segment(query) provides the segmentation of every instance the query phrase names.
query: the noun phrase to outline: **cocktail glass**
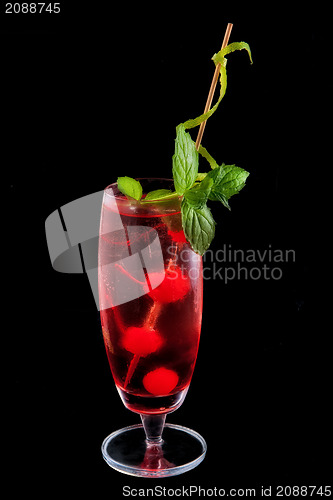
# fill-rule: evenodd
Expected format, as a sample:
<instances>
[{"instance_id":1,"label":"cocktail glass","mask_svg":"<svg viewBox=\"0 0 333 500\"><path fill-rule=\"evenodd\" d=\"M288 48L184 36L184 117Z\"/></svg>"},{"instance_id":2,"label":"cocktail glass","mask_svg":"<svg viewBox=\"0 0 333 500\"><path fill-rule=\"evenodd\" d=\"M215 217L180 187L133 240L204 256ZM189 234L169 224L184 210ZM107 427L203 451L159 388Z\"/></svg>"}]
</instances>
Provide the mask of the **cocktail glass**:
<instances>
[{"instance_id":1,"label":"cocktail glass","mask_svg":"<svg viewBox=\"0 0 333 500\"><path fill-rule=\"evenodd\" d=\"M202 269L202 258L192 250L185 238L181 224L180 198L176 197L160 201L145 201L137 202L122 196L115 183L105 189L101 214L98 260L98 276L100 311L103 336L110 366L117 389L126 408L140 415L142 423L121 429L109 435L104 441L102 447L103 457L111 467L127 474L146 477L160 477L176 475L196 467L204 458L206 451L206 442L197 432L179 425L165 424L166 414L175 411L183 402L189 387L197 356L201 326L203 290ZM140 179L144 193L158 189L173 189L173 181L166 179Z\"/></svg>"}]
</instances>

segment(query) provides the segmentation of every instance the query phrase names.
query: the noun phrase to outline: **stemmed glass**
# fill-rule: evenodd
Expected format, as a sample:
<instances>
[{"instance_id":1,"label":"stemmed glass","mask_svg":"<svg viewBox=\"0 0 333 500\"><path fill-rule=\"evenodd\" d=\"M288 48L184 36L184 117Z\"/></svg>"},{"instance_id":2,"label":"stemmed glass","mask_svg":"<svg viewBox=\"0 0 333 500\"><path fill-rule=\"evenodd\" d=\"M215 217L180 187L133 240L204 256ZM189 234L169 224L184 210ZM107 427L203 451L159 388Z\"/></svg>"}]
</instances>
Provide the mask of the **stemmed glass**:
<instances>
[{"instance_id":1,"label":"stemmed glass","mask_svg":"<svg viewBox=\"0 0 333 500\"><path fill-rule=\"evenodd\" d=\"M139 414L143 423L121 429L109 435L104 441L102 447L103 457L111 467L128 474L147 477L159 477L176 475L196 467L204 458L206 451L206 442L198 433L185 427L165 423L166 414L175 411L183 402L189 387L197 356L201 326L203 290L202 269L202 258L193 251L184 236L181 222L180 199L175 197L159 201L145 201L137 202L122 195L115 183L105 188L101 213L98 259L98 278L101 324L108 359L117 389L124 404L130 410ZM140 179L144 193L158 189L173 189L172 181L165 179Z\"/></svg>"}]
</instances>

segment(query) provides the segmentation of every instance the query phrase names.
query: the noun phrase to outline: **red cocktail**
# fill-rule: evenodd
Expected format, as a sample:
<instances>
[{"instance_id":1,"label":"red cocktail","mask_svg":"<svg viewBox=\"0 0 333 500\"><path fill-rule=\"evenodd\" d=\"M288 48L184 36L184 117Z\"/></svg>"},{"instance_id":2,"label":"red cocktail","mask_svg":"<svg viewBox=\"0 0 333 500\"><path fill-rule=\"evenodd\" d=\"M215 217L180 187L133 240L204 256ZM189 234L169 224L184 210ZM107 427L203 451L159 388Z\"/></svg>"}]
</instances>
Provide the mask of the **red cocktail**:
<instances>
[{"instance_id":1,"label":"red cocktail","mask_svg":"<svg viewBox=\"0 0 333 500\"><path fill-rule=\"evenodd\" d=\"M129 200L118 191L115 184L106 189L102 208L99 249L99 291L102 329L110 367L118 390L126 408L141 414L148 440L162 444L161 431L158 436L151 435L151 429L158 427L162 430L166 413L173 411L179 407L184 399L192 377L198 350L202 312L202 258L194 252L186 241L182 228L179 197L157 202L137 202ZM171 181L143 179L141 183L148 192L162 186L168 188ZM162 466L152 475L169 475L181 472L171 470L180 467L168 461L169 466L161 459ZM141 464L138 471L129 473L143 475ZM110 465L116 466L106 458Z\"/></svg>"}]
</instances>

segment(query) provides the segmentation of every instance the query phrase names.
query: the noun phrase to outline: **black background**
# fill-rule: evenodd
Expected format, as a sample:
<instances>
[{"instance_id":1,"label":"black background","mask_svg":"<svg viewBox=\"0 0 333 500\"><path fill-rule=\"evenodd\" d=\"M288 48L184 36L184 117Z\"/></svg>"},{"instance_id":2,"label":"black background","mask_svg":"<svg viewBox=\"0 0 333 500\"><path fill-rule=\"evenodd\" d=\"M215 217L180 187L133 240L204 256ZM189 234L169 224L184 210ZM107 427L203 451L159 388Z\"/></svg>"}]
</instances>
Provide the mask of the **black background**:
<instances>
[{"instance_id":1,"label":"black background","mask_svg":"<svg viewBox=\"0 0 333 500\"><path fill-rule=\"evenodd\" d=\"M320 257L325 180L320 174L328 163L322 150L328 136L324 132L328 67L324 50L326 9L294 3L292 8L277 2L230 6L225 2L106 5L61 0L61 15L5 15L1 5L1 70L3 175L7 197L3 220L9 257L6 316L10 321L4 337L10 341L6 377L9 383L8 432L11 453L8 463L17 476L11 487L33 493L49 491L121 495L123 485L141 488L160 484L169 488L194 484L209 488L246 488L274 484L289 485L328 484L330 363L329 338L317 277L326 273L326 262ZM99 446L106 435L122 426L137 423L139 417L124 408L115 389L104 350L98 315L86 276L56 273L51 267L44 234L44 221L53 210L77 198L103 189L119 175L170 177L176 124L202 113L214 69L210 57L219 50L228 21L234 24L230 41L246 40L251 46L254 63L251 67L245 51L228 56L228 91L217 113L209 120L202 142L218 162L235 163L251 172L245 190L231 201L231 213L221 206L211 206L218 225L212 249L217 250L226 245L233 249L295 249L296 261L280 264L284 274L280 280L207 280L204 284L204 311L201 343L195 373L184 405L167 419L198 430L208 442L207 457L198 468L178 477L161 480L147 480L125 476L109 468L102 459Z\"/></svg>"}]
</instances>

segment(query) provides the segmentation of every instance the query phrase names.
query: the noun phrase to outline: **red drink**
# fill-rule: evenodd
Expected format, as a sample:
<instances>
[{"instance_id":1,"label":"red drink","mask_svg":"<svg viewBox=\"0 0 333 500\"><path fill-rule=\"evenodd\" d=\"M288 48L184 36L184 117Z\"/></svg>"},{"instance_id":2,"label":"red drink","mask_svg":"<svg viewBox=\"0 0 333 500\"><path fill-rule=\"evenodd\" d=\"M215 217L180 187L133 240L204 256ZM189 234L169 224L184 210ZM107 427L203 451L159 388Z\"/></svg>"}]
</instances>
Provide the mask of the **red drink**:
<instances>
[{"instance_id":1,"label":"red drink","mask_svg":"<svg viewBox=\"0 0 333 500\"><path fill-rule=\"evenodd\" d=\"M102 330L111 370L120 395L127 408L138 413L167 413L179 407L185 396L190 383L197 356L201 325L202 307L202 258L194 252L186 241L182 229L179 199L152 203L136 203L128 200L112 186L109 196L105 195L102 210L99 252L99 288ZM157 189L152 185L148 190Z\"/></svg>"}]
</instances>

